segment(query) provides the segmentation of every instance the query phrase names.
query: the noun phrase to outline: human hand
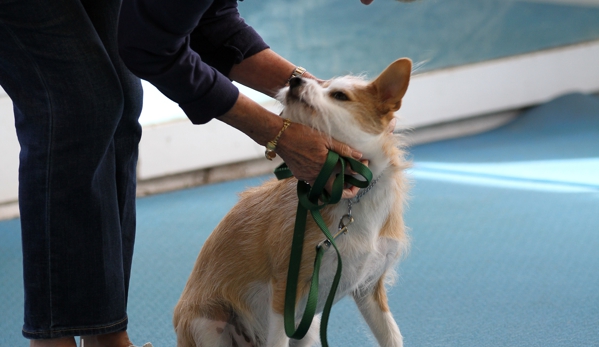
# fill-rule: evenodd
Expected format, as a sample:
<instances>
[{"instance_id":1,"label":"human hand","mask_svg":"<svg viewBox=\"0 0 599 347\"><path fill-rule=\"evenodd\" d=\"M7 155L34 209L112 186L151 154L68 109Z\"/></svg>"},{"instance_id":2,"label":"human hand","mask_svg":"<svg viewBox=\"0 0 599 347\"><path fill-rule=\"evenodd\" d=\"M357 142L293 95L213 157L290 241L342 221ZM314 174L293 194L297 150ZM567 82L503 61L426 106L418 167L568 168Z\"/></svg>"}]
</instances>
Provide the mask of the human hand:
<instances>
[{"instance_id":1,"label":"human hand","mask_svg":"<svg viewBox=\"0 0 599 347\"><path fill-rule=\"evenodd\" d=\"M309 78L315 80L320 84L324 83L325 81L316 77L307 71L301 76L304 78Z\"/></svg>"},{"instance_id":2,"label":"human hand","mask_svg":"<svg viewBox=\"0 0 599 347\"><path fill-rule=\"evenodd\" d=\"M350 185L346 183L342 195L342 199L349 199L354 197L359 193L360 188L356 186ZM325 187L329 192L331 189L336 175L332 175L329 179ZM350 166L346 166L345 171L346 169L345 175L353 175L357 173L352 170ZM368 167L369 161L365 159L359 161L364 165ZM336 173L340 172L340 168L334 171Z\"/></svg>"},{"instance_id":3,"label":"human hand","mask_svg":"<svg viewBox=\"0 0 599 347\"><path fill-rule=\"evenodd\" d=\"M351 157L359 160L363 156L360 152L339 141L330 138L326 135L319 132L307 126L297 123L292 123L282 135L278 142L276 151L286 163L293 174L298 180L306 181L311 185L313 185L322 167L326 160L329 149L345 157ZM358 193L359 187L348 186L343 190L342 198L352 198ZM331 192L334 175L328 181L325 189Z\"/></svg>"},{"instance_id":4,"label":"human hand","mask_svg":"<svg viewBox=\"0 0 599 347\"><path fill-rule=\"evenodd\" d=\"M287 129L283 131L277 143L276 151L287 164L293 175L298 179L313 185L328 155L329 149L345 157L352 157L359 160L363 156L360 152L309 127L298 123L291 123ZM231 110L218 118L220 120L244 132L258 143L264 145L273 138L281 128L282 119L278 116L269 112L241 93L237 101ZM356 195L359 189L355 187L347 187L342 194L343 198L350 198ZM332 180L324 187L330 192L332 187Z\"/></svg>"}]
</instances>

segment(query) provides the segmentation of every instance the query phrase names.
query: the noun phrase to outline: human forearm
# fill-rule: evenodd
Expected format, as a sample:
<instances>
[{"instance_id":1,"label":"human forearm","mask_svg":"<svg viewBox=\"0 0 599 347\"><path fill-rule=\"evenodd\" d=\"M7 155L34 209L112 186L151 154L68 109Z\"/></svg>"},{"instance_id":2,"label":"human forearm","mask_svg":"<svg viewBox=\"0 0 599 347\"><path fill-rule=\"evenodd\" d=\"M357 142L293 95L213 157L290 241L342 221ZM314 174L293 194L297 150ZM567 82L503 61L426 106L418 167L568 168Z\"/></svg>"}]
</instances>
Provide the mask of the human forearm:
<instances>
[{"instance_id":1,"label":"human forearm","mask_svg":"<svg viewBox=\"0 0 599 347\"><path fill-rule=\"evenodd\" d=\"M217 119L241 131L247 135L260 145L265 146L267 142L271 141L276 135L283 125L283 119L275 114L267 110L243 94L240 93L236 103L234 104L233 108L223 115L218 117Z\"/></svg>"},{"instance_id":2,"label":"human forearm","mask_svg":"<svg viewBox=\"0 0 599 347\"><path fill-rule=\"evenodd\" d=\"M244 60L240 63L233 66L229 75L229 78L242 84L272 97L276 95L279 90L284 87L289 77L295 69L294 65L271 50L266 49Z\"/></svg>"},{"instance_id":3,"label":"human forearm","mask_svg":"<svg viewBox=\"0 0 599 347\"><path fill-rule=\"evenodd\" d=\"M233 66L229 75L229 78L251 88L273 97L283 88L291 76L296 66L268 48L262 51L244 60L240 63ZM307 71L303 76L309 78L315 78Z\"/></svg>"}]
</instances>

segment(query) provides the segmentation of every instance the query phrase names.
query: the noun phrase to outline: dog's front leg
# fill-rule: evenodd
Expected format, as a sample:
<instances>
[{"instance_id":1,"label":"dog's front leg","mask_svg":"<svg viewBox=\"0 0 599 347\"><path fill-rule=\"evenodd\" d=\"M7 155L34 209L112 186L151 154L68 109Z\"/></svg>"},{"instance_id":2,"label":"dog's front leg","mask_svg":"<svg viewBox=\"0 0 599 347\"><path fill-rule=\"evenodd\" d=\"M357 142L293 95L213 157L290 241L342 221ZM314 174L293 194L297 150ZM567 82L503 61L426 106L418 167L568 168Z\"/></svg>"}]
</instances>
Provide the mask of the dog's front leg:
<instances>
[{"instance_id":1,"label":"dog's front leg","mask_svg":"<svg viewBox=\"0 0 599 347\"><path fill-rule=\"evenodd\" d=\"M355 302L364 318L377 340L380 346L389 347L403 347L403 339L399 329L389 309L387 302L387 296L382 277L374 287L367 290L358 290L353 294Z\"/></svg>"},{"instance_id":2,"label":"dog's front leg","mask_svg":"<svg viewBox=\"0 0 599 347\"><path fill-rule=\"evenodd\" d=\"M306 335L300 340L290 339L289 347L310 347L314 346L317 342L319 338L320 324L320 315L315 315L310 327Z\"/></svg>"},{"instance_id":3,"label":"dog's front leg","mask_svg":"<svg viewBox=\"0 0 599 347\"><path fill-rule=\"evenodd\" d=\"M284 325L284 320L283 315L271 311L269 317L268 328L268 332L266 344L266 347L289 347L289 339L286 335Z\"/></svg>"}]
</instances>

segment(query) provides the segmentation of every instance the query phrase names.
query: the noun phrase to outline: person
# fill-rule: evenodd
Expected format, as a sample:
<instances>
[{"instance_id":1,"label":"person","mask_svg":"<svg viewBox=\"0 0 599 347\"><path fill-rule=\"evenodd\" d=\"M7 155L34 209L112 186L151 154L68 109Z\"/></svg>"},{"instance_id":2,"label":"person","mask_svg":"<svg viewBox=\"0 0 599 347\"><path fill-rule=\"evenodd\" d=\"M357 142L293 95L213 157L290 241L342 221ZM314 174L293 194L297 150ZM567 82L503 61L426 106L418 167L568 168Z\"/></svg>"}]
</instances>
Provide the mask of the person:
<instances>
[{"instance_id":1,"label":"person","mask_svg":"<svg viewBox=\"0 0 599 347\"><path fill-rule=\"evenodd\" d=\"M21 148L19 172L19 204L21 217L24 293L25 297L23 335L33 347L72 347L77 345L74 337L81 336L85 347L104 346L119 347L132 345L127 334L127 302L135 233L136 164L141 130L138 120L142 103L142 91L139 79L130 72L120 58L117 36L121 0L92 1L88 0L20 0L0 2L0 83L13 101L16 131ZM120 52L130 68L159 87L165 94L178 102L194 123L203 123L215 118L242 130L259 144L265 144L274 138L282 128L283 120L262 108L236 90L228 79L235 80L271 95L285 83L296 67L270 50L254 31L242 21L232 0L179 1L125 0L119 26ZM314 180L328 149L359 158L361 153L298 124L292 124L280 137L276 151L289 165L296 177L310 182ZM130 45L139 36L148 35L141 43L148 47ZM180 56L168 50L178 47ZM222 11L213 11L223 3ZM373 0L360 0L366 5Z\"/></svg>"}]
</instances>

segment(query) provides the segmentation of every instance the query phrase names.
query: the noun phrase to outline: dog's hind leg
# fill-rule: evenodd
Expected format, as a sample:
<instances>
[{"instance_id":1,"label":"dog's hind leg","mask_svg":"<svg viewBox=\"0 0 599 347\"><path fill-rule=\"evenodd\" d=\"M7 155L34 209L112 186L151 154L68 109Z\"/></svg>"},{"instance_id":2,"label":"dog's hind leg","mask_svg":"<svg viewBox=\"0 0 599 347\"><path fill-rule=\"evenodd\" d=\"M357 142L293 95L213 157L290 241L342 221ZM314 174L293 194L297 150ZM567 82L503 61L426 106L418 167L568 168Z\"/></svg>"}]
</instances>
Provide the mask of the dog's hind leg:
<instances>
[{"instance_id":1,"label":"dog's hind leg","mask_svg":"<svg viewBox=\"0 0 599 347\"><path fill-rule=\"evenodd\" d=\"M228 322L216 320L212 320L204 317L196 317L191 323L189 328L196 347L256 347L255 343L245 331L244 327L235 320L230 321Z\"/></svg>"}]
</instances>

